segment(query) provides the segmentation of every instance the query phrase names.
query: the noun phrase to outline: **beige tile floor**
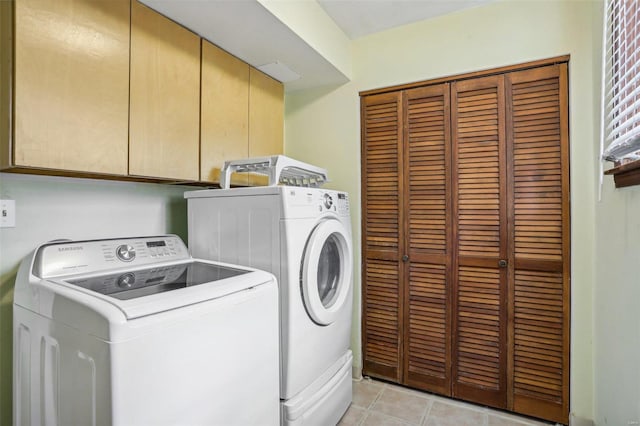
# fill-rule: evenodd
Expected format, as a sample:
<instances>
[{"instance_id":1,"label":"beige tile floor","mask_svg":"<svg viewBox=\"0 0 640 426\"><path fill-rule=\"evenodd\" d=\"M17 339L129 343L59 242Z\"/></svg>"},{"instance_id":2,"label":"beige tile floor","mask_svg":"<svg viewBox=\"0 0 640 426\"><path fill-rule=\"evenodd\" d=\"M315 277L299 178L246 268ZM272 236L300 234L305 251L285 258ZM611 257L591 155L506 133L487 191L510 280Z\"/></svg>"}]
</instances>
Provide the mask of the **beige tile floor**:
<instances>
[{"instance_id":1,"label":"beige tile floor","mask_svg":"<svg viewBox=\"0 0 640 426\"><path fill-rule=\"evenodd\" d=\"M485 407L458 401L386 383L365 378L361 380L353 380L353 402L339 423L340 426L406 426L410 425L419 426L547 426L551 424L524 417L518 416Z\"/></svg>"}]
</instances>

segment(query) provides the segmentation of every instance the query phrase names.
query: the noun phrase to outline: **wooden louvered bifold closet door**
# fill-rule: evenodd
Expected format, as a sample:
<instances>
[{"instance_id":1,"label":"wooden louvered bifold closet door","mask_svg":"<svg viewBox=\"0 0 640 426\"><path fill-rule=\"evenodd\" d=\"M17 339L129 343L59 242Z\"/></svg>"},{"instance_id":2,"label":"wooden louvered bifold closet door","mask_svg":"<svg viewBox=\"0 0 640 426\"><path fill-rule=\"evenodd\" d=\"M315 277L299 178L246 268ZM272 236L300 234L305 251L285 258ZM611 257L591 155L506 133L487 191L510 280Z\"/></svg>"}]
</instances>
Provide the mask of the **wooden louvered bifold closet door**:
<instances>
[{"instance_id":1,"label":"wooden louvered bifold closet door","mask_svg":"<svg viewBox=\"0 0 640 426\"><path fill-rule=\"evenodd\" d=\"M507 137L510 161L510 203L513 207L512 214L513 267L510 271L513 287L509 303L511 309L513 340L511 373L512 407L515 411L566 424L568 420L569 356L569 172L567 74L566 63L542 68L511 73L506 76L508 110Z\"/></svg>"},{"instance_id":2,"label":"wooden louvered bifold closet door","mask_svg":"<svg viewBox=\"0 0 640 426\"><path fill-rule=\"evenodd\" d=\"M402 96L398 92L362 98L361 115L363 142L362 146L363 248L363 369L365 374L396 381L401 381L401 335L403 327L401 314L403 309L402 290L404 272L400 265L404 241L403 222L400 213L401 195L403 191L403 170L401 166L402 138Z\"/></svg>"},{"instance_id":3,"label":"wooden louvered bifold closet door","mask_svg":"<svg viewBox=\"0 0 640 426\"><path fill-rule=\"evenodd\" d=\"M506 160L504 127L504 77L500 75L457 82L452 85L453 174L454 240L455 249L453 293L454 328L453 343L453 396L467 400L496 407L506 408L507 400L506 354L507 342L507 270L504 266L507 255Z\"/></svg>"},{"instance_id":4,"label":"wooden louvered bifold closet door","mask_svg":"<svg viewBox=\"0 0 640 426\"><path fill-rule=\"evenodd\" d=\"M569 421L570 218L567 58L456 78L413 84L362 95L362 257L363 373L436 393L565 424Z\"/></svg>"},{"instance_id":5,"label":"wooden louvered bifold closet door","mask_svg":"<svg viewBox=\"0 0 640 426\"><path fill-rule=\"evenodd\" d=\"M405 223L405 277L404 296L405 300L404 357L404 383L422 389L450 395L450 377L451 343L449 294L451 250L451 229L450 180L451 176L449 83L405 91L404 96L404 132L405 196L404 201Z\"/></svg>"}]
</instances>

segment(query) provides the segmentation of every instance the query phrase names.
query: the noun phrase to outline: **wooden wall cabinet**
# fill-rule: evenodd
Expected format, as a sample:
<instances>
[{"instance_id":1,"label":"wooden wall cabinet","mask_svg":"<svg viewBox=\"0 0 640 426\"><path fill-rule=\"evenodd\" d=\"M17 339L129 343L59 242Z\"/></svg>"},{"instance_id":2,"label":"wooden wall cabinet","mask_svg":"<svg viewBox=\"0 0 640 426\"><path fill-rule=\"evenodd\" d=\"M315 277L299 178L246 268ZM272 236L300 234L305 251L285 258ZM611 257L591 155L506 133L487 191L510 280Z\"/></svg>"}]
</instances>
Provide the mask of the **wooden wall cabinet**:
<instances>
[{"instance_id":1,"label":"wooden wall cabinet","mask_svg":"<svg viewBox=\"0 0 640 426\"><path fill-rule=\"evenodd\" d=\"M283 84L251 66L250 71L249 106L249 157L259 157L283 154L284 112L284 89ZM247 174L248 186L263 186L268 184L268 179L265 175L257 174Z\"/></svg>"},{"instance_id":2,"label":"wooden wall cabinet","mask_svg":"<svg viewBox=\"0 0 640 426\"><path fill-rule=\"evenodd\" d=\"M429 391L567 424L569 411L569 169L567 64L563 62L545 66L523 66L519 69L469 76L362 96L363 236L363 373Z\"/></svg>"},{"instance_id":3,"label":"wooden wall cabinet","mask_svg":"<svg viewBox=\"0 0 640 426\"><path fill-rule=\"evenodd\" d=\"M225 160L281 154L283 150L284 95L283 85L135 0L113 0L108 2L91 0L22 0L0 2L2 52L0 64L0 169L7 171L138 180L219 183L220 168ZM235 176L233 184L249 185L247 176Z\"/></svg>"},{"instance_id":4,"label":"wooden wall cabinet","mask_svg":"<svg viewBox=\"0 0 640 426\"><path fill-rule=\"evenodd\" d=\"M203 39L202 44L201 118L201 168L200 175L202 181L215 183L219 183L221 168L225 160L248 158L249 151L249 65ZM248 184L246 176L234 176L231 184L240 185Z\"/></svg>"},{"instance_id":5,"label":"wooden wall cabinet","mask_svg":"<svg viewBox=\"0 0 640 426\"><path fill-rule=\"evenodd\" d=\"M114 0L106 3L87 0L21 0L13 2L1 1L2 60L0 77L2 110L1 147L1 167L38 171L60 170L120 175L127 175L129 71L129 0Z\"/></svg>"},{"instance_id":6,"label":"wooden wall cabinet","mask_svg":"<svg viewBox=\"0 0 640 426\"><path fill-rule=\"evenodd\" d=\"M284 112L284 89L282 84L251 66L250 71L249 104L249 157L257 157L283 154Z\"/></svg>"},{"instance_id":7,"label":"wooden wall cabinet","mask_svg":"<svg viewBox=\"0 0 640 426\"><path fill-rule=\"evenodd\" d=\"M200 98L200 40L198 36L134 0L131 7L132 21L131 29L130 112L129 171L130 175L157 177L188 181L198 181L200 176L199 156Z\"/></svg>"},{"instance_id":8,"label":"wooden wall cabinet","mask_svg":"<svg viewBox=\"0 0 640 426\"><path fill-rule=\"evenodd\" d=\"M220 169L225 161L252 157L277 155L283 153L284 92L282 84L203 39L201 102L201 181L219 183ZM258 175L233 174L231 183L235 185L264 184L264 179Z\"/></svg>"}]
</instances>

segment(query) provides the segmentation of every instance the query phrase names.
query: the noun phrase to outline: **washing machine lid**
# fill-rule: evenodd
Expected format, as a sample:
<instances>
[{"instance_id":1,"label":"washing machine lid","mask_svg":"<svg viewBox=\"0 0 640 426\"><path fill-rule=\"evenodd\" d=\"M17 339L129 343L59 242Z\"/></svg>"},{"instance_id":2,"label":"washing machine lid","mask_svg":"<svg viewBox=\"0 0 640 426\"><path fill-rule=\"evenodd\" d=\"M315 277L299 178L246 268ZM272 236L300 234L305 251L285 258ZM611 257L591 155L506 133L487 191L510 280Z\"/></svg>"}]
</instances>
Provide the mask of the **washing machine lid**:
<instances>
[{"instance_id":1,"label":"washing machine lid","mask_svg":"<svg viewBox=\"0 0 640 426\"><path fill-rule=\"evenodd\" d=\"M158 264L141 269L122 270L105 274L74 277L67 279L51 281L53 285L58 284L111 304L120 309L129 320L181 307L219 298L263 284L271 280L268 274L253 270L200 260L192 260L187 262L177 263Z\"/></svg>"},{"instance_id":2,"label":"washing machine lid","mask_svg":"<svg viewBox=\"0 0 640 426\"><path fill-rule=\"evenodd\" d=\"M51 318L62 315L71 310L89 310L113 324L218 298L274 281L274 277L266 272L244 267L216 262L193 259L181 239L173 234L164 236L83 241L58 241L42 245L23 261L16 281L14 304Z\"/></svg>"},{"instance_id":3,"label":"washing machine lid","mask_svg":"<svg viewBox=\"0 0 640 426\"><path fill-rule=\"evenodd\" d=\"M153 267L134 271L121 271L116 273L65 280L70 284L121 300L128 300L208 283L248 273L251 271L238 269L216 264L210 264L198 261L184 263L163 265L157 265Z\"/></svg>"}]
</instances>

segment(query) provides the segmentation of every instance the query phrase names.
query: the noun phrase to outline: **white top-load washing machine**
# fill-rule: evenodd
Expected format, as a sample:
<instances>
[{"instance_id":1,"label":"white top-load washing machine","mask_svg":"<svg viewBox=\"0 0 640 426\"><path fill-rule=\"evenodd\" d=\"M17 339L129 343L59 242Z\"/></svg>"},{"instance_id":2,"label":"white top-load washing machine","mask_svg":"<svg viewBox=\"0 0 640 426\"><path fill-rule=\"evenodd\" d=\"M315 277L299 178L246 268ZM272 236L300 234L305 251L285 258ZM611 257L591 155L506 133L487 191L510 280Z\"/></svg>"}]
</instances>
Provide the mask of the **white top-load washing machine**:
<instances>
[{"instance_id":1,"label":"white top-load washing machine","mask_svg":"<svg viewBox=\"0 0 640 426\"><path fill-rule=\"evenodd\" d=\"M195 191L184 194L188 201L189 247L192 254L197 257L245 265L271 272L278 278L280 298L281 379L280 383L281 413L281 424L309 424L328 425L337 423L351 402L351 377L352 355L350 349L350 340L352 305L352 243L348 197L346 193L322 189L288 186L262 187Z\"/></svg>"},{"instance_id":2,"label":"white top-load washing machine","mask_svg":"<svg viewBox=\"0 0 640 426\"><path fill-rule=\"evenodd\" d=\"M14 303L14 425L275 425L279 423L277 286L271 274L250 268L193 259L178 236L166 236L49 243L39 247L22 262L16 281Z\"/></svg>"}]
</instances>

